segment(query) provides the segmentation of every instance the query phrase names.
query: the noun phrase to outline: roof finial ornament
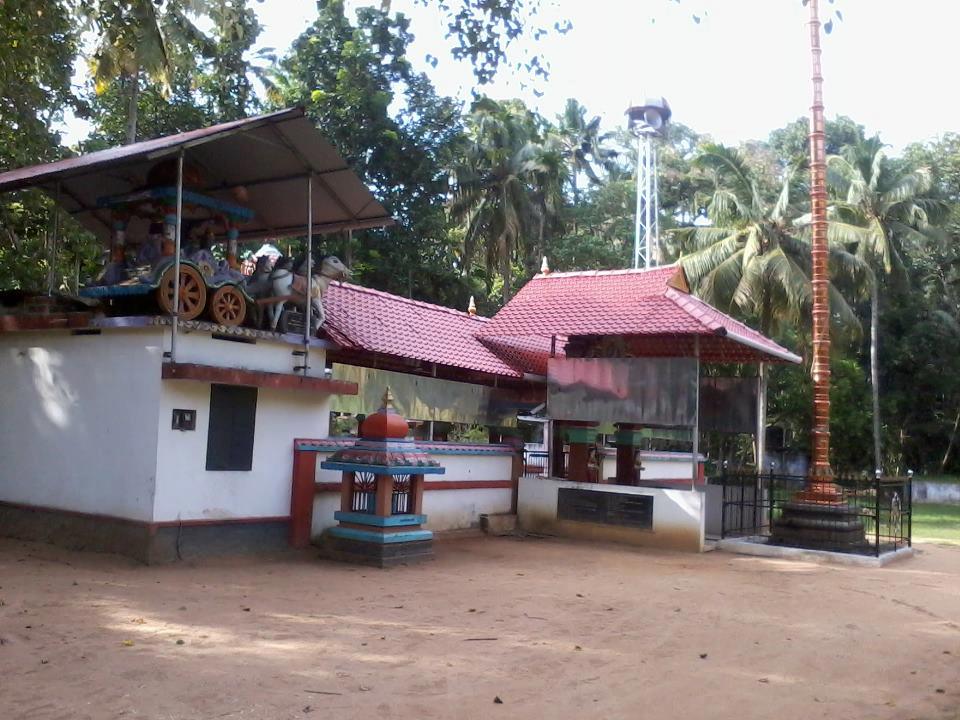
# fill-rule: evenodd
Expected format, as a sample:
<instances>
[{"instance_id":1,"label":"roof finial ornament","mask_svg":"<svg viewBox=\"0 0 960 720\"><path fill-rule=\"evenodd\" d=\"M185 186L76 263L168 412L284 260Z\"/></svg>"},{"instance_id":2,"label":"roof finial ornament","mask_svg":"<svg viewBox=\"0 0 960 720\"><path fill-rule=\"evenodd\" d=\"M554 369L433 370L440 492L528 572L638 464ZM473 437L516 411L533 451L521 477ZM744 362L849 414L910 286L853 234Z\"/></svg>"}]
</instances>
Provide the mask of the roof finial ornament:
<instances>
[{"instance_id":1,"label":"roof finial ornament","mask_svg":"<svg viewBox=\"0 0 960 720\"><path fill-rule=\"evenodd\" d=\"M394 403L394 398L389 386L386 386L384 394L382 400L382 409L388 410L394 408L393 401Z\"/></svg>"},{"instance_id":2,"label":"roof finial ornament","mask_svg":"<svg viewBox=\"0 0 960 720\"><path fill-rule=\"evenodd\" d=\"M477 316L477 307L475 301L474 296L470 296L468 307L468 313L472 316Z\"/></svg>"},{"instance_id":3,"label":"roof finial ornament","mask_svg":"<svg viewBox=\"0 0 960 720\"><path fill-rule=\"evenodd\" d=\"M547 257L545 255L542 260L540 272L545 275L550 274L551 271L549 266Z\"/></svg>"}]
</instances>

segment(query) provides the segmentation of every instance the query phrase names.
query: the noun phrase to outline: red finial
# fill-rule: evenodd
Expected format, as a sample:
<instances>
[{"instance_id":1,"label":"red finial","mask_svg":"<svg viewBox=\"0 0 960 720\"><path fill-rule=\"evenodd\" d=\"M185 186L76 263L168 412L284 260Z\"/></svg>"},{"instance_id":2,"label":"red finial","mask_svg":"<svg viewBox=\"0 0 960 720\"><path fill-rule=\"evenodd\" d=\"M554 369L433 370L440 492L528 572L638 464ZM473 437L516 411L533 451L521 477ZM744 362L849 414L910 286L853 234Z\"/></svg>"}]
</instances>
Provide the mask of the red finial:
<instances>
[{"instance_id":1,"label":"red finial","mask_svg":"<svg viewBox=\"0 0 960 720\"><path fill-rule=\"evenodd\" d=\"M384 393L382 407L375 413L366 417L359 429L359 438L367 440L404 439L408 431L407 421L393 408L393 396L388 386Z\"/></svg>"}]
</instances>

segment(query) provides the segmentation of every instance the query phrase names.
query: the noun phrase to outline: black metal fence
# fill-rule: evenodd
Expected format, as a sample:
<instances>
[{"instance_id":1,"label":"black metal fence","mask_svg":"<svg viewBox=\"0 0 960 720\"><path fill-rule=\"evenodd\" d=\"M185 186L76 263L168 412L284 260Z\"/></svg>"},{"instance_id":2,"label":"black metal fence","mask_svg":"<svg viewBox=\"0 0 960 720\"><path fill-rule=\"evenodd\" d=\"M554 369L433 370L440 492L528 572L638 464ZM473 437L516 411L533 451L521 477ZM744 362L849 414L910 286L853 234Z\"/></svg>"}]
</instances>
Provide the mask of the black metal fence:
<instances>
[{"instance_id":1,"label":"black metal fence","mask_svg":"<svg viewBox=\"0 0 960 720\"><path fill-rule=\"evenodd\" d=\"M912 527L912 477L871 477L846 475L833 479L840 489L843 500L853 513L846 513L846 520L853 516L863 525L863 542L834 549L860 554L876 555L911 545ZM710 482L722 485L722 526L721 537L757 537L771 539L771 530L791 503L795 503L796 494L805 488L807 478L800 476L730 472L726 471ZM823 529L830 531L830 521L825 519Z\"/></svg>"},{"instance_id":2,"label":"black metal fence","mask_svg":"<svg viewBox=\"0 0 960 720\"><path fill-rule=\"evenodd\" d=\"M549 461L549 454L545 451L536 451L524 450L524 468L523 475L529 477L534 476L545 475L548 473Z\"/></svg>"}]
</instances>

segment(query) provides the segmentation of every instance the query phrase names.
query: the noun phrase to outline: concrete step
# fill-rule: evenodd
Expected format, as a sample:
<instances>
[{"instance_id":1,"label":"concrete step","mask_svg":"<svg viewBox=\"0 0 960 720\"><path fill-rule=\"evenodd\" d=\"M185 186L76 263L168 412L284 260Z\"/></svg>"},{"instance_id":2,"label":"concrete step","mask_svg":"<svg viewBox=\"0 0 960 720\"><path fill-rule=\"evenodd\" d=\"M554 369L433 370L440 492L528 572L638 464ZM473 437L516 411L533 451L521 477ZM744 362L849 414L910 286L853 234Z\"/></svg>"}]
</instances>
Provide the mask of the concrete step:
<instances>
[{"instance_id":1,"label":"concrete step","mask_svg":"<svg viewBox=\"0 0 960 720\"><path fill-rule=\"evenodd\" d=\"M517 528L517 518L516 514L508 513L498 513L496 514L480 514L480 521L481 529L487 534L500 536L513 534Z\"/></svg>"}]
</instances>

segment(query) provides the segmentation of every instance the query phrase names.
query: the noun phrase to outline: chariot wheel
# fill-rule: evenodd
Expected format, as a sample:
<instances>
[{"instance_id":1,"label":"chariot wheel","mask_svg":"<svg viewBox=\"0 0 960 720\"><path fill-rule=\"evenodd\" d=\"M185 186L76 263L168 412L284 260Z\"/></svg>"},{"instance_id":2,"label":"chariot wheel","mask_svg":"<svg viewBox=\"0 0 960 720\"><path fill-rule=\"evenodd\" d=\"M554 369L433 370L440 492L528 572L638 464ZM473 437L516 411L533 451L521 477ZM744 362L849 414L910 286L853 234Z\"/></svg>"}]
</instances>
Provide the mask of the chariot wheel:
<instances>
[{"instance_id":1,"label":"chariot wheel","mask_svg":"<svg viewBox=\"0 0 960 720\"><path fill-rule=\"evenodd\" d=\"M215 323L227 326L239 326L244 322L247 311L246 299L238 288L233 285L224 285L213 292L209 304L209 314Z\"/></svg>"},{"instance_id":2,"label":"chariot wheel","mask_svg":"<svg viewBox=\"0 0 960 720\"><path fill-rule=\"evenodd\" d=\"M181 265L180 270L179 303L179 316L181 320L192 320L199 316L203 310L206 302L206 286L202 277L198 271L189 265ZM174 269L171 265L162 275L156 293L158 304L164 313L169 314L173 312L174 284Z\"/></svg>"}]
</instances>

